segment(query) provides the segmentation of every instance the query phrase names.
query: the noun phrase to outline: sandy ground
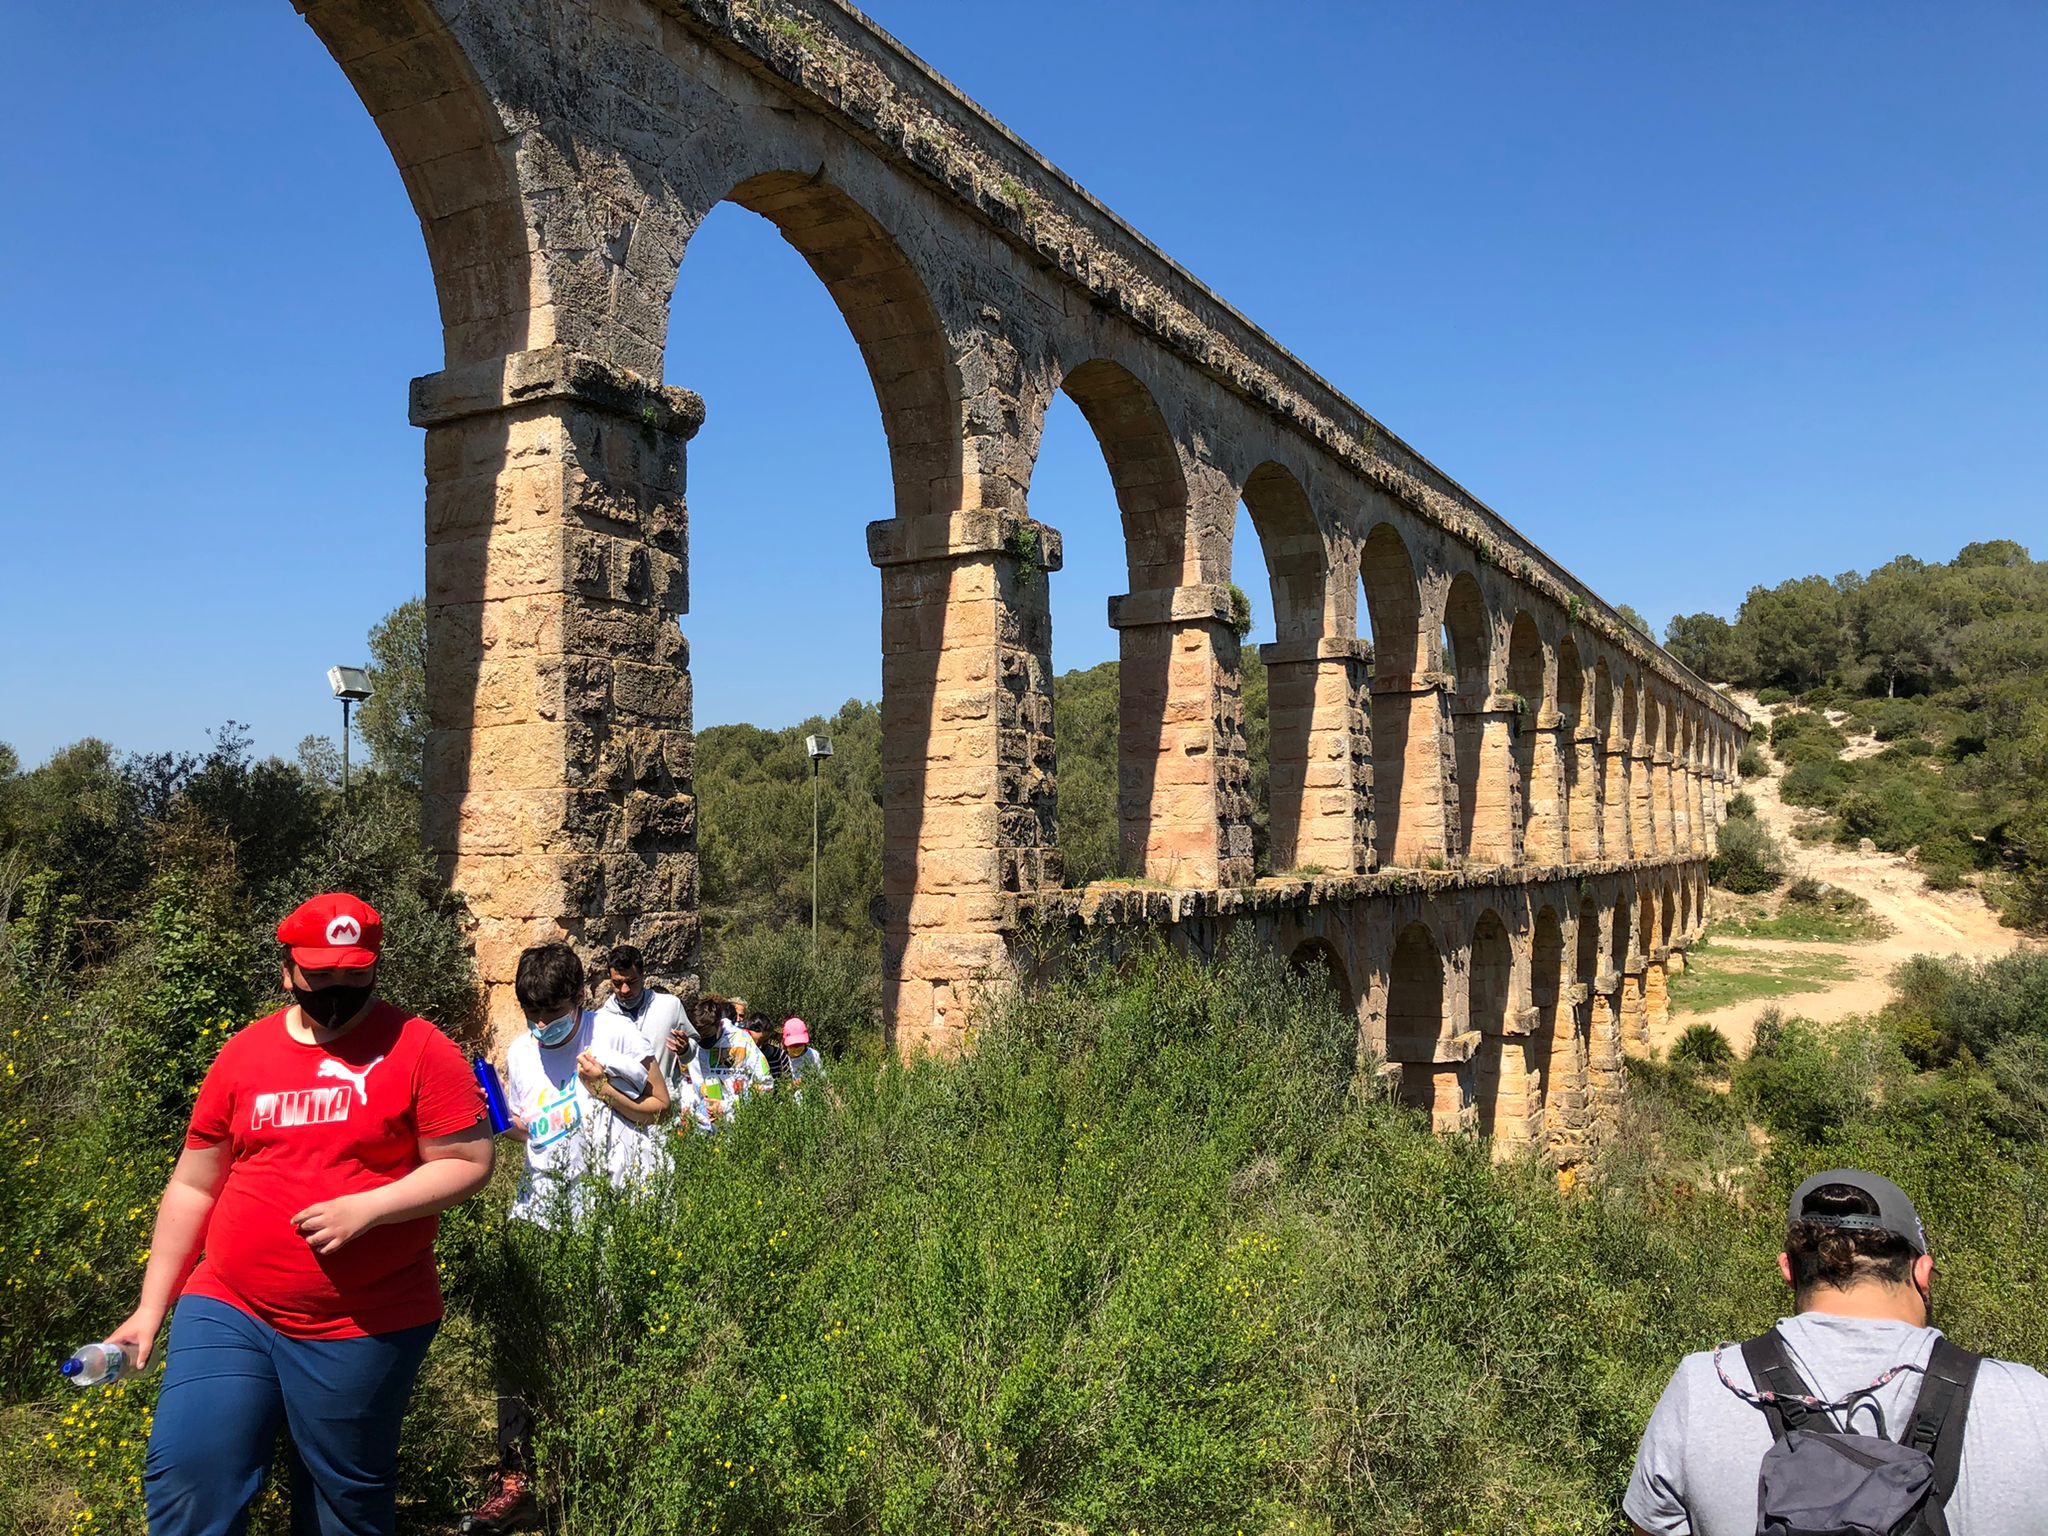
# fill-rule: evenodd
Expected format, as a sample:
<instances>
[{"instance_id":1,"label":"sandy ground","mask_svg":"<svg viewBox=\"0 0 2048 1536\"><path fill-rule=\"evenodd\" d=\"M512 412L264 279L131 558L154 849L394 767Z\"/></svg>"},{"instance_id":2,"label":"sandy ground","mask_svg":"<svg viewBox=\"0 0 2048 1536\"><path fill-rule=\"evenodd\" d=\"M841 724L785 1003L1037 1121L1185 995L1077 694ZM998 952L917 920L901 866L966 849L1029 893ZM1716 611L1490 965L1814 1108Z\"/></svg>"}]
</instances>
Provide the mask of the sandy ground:
<instances>
[{"instance_id":1,"label":"sandy ground","mask_svg":"<svg viewBox=\"0 0 2048 1536\"><path fill-rule=\"evenodd\" d=\"M1666 1029L1652 1043L1661 1052L1685 1029L1702 1022L1720 1029L1739 1052L1747 1053L1757 1018L1772 1005L1817 1022L1831 1022L1880 1009L1891 997L1890 973L1914 954L1956 955L1975 961L1995 957L2016 948L2020 940L1971 888L1951 893L1930 892L1905 857L1879 852L1866 855L1835 844L1801 844L1792 834L1800 822L1818 819L1818 813L1784 804L1778 790L1783 767L1766 753L1772 764L1769 776L1742 785L1755 802L1758 817L1785 846L1794 876L1805 875L1863 897L1892 930L1883 940L1850 945L1717 937L1698 960L1704 968L1726 963L1744 951L1840 955L1850 960L1854 974L1821 990L1775 999L1754 999L1707 1012L1674 1012ZM1846 756L1863 757L1882 749L1872 738L1852 738ZM1735 695L1754 718L1768 718L1777 709L1760 707L1752 695Z\"/></svg>"}]
</instances>

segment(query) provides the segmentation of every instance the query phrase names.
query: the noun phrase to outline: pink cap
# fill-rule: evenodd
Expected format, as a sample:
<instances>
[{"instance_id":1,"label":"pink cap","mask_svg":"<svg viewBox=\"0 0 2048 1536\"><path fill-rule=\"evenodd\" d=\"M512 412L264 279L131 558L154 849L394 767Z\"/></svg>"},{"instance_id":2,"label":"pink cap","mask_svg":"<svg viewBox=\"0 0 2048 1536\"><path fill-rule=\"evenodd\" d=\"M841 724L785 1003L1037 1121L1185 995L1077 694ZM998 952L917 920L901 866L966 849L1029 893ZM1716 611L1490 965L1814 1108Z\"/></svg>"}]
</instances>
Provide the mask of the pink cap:
<instances>
[{"instance_id":1,"label":"pink cap","mask_svg":"<svg viewBox=\"0 0 2048 1536\"><path fill-rule=\"evenodd\" d=\"M784 1046L807 1046L810 1039L808 1027L801 1018L793 1017L785 1021L782 1032Z\"/></svg>"}]
</instances>

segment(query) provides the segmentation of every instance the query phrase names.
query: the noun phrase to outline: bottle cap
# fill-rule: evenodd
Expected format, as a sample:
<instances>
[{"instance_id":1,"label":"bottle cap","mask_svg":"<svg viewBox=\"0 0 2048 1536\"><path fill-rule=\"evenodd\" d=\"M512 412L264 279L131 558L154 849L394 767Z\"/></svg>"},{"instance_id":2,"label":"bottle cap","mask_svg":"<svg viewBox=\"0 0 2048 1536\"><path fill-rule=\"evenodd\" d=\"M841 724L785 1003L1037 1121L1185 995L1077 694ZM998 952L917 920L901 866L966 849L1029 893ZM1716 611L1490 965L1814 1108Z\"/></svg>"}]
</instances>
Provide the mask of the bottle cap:
<instances>
[{"instance_id":1,"label":"bottle cap","mask_svg":"<svg viewBox=\"0 0 2048 1536\"><path fill-rule=\"evenodd\" d=\"M76 1358L71 1358L64 1361L59 1368L62 1375L68 1377L72 1377L82 1374L84 1367L84 1363Z\"/></svg>"}]
</instances>

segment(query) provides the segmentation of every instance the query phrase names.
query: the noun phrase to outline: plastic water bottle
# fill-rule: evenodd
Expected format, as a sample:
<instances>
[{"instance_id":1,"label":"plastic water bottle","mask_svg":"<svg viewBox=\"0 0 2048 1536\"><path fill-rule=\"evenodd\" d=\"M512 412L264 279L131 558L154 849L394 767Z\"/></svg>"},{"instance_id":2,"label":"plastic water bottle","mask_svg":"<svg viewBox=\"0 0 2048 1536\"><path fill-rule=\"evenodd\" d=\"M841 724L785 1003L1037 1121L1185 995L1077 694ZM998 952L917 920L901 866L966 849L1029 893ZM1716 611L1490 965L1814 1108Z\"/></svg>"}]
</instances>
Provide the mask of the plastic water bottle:
<instances>
[{"instance_id":1,"label":"plastic water bottle","mask_svg":"<svg viewBox=\"0 0 2048 1536\"><path fill-rule=\"evenodd\" d=\"M511 1120L501 1081L495 1067L486 1057L476 1057L473 1062L473 1071L485 1098L489 1122L494 1134L502 1134L510 1128Z\"/></svg>"},{"instance_id":2,"label":"plastic water bottle","mask_svg":"<svg viewBox=\"0 0 2048 1536\"><path fill-rule=\"evenodd\" d=\"M120 1379L128 1367L124 1349L117 1345L103 1342L86 1344L77 1349L60 1367L60 1372L72 1385L82 1388L102 1384L110 1384Z\"/></svg>"}]
</instances>

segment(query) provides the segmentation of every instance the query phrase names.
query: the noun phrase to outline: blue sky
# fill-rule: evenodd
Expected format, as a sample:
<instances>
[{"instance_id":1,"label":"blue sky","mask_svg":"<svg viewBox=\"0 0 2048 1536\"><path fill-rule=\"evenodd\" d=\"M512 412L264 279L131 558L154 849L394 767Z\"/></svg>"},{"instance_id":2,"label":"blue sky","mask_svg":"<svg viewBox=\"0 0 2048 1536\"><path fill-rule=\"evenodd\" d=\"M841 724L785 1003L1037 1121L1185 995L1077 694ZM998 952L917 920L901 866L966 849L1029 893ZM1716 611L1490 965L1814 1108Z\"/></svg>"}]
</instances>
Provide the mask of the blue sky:
<instances>
[{"instance_id":1,"label":"blue sky","mask_svg":"<svg viewBox=\"0 0 2048 1536\"><path fill-rule=\"evenodd\" d=\"M2048 544L2048 298L2040 265L2048 243L2048 8L2013 4L1269 4L1042 0L1028 11L945 0L872 0L874 17L1233 303L1605 594L1649 614L1733 609L1748 586L2001 536ZM266 752L337 726L323 671L363 657L367 626L422 585L421 436L405 422L406 380L440 365L438 328L419 230L367 113L285 0L14 7L0 64L0 283L9 297L0 396L0 530L9 578L0 614L0 733L29 763L88 733L130 749L197 746L222 719L245 720ZM878 416L856 350L818 283L763 221L728 207L693 242L675 301L668 379L704 393L710 416L690 455L697 722L788 723L878 691L879 592L862 529L891 508ZM1068 569L1054 579L1056 664L1065 669L1114 655L1103 599L1123 586L1109 483L1078 414L1062 401L1050 423L1032 509L1067 535ZM1240 522L1239 575L1267 622L1250 526Z\"/></svg>"}]
</instances>

